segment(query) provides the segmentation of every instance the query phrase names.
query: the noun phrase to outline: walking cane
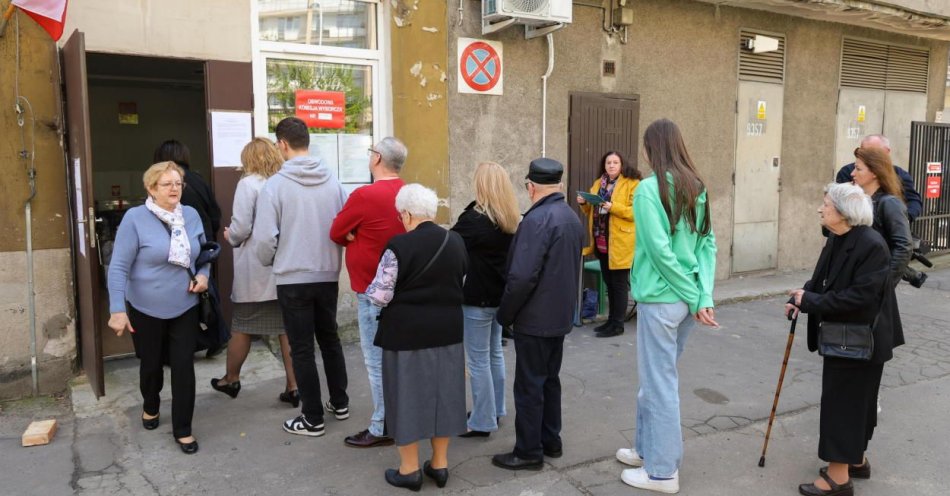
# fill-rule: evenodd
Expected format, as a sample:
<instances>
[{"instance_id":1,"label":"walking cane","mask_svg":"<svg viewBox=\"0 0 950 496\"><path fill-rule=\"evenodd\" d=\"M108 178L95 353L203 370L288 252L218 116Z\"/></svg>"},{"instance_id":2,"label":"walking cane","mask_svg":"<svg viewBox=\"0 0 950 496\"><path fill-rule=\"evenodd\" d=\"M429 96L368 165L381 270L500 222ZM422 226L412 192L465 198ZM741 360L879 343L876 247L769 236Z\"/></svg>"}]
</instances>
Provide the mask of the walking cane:
<instances>
[{"instance_id":1,"label":"walking cane","mask_svg":"<svg viewBox=\"0 0 950 496\"><path fill-rule=\"evenodd\" d=\"M797 315L793 318L794 309L787 314L788 319L791 321L791 325L780 373L773 402L763 446L762 454L758 463L758 467L764 467L765 463L765 456L776 411L783 382L794 338L797 319Z\"/></svg>"}]
</instances>

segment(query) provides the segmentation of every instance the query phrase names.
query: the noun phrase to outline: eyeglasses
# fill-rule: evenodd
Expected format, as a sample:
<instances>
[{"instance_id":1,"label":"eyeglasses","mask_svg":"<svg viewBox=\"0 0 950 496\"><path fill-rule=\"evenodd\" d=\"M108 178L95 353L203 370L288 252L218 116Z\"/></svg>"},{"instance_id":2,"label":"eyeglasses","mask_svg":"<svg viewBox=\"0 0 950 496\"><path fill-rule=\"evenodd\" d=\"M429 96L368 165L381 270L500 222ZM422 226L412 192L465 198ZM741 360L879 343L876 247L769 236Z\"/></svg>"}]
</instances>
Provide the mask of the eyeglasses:
<instances>
[{"instance_id":1,"label":"eyeglasses","mask_svg":"<svg viewBox=\"0 0 950 496\"><path fill-rule=\"evenodd\" d=\"M183 189L186 185L180 181L176 182L171 182L157 183L157 186L164 189L172 189L170 188Z\"/></svg>"},{"instance_id":2,"label":"eyeglasses","mask_svg":"<svg viewBox=\"0 0 950 496\"><path fill-rule=\"evenodd\" d=\"M381 153L377 151L372 148L368 148L367 151L367 156L372 158L373 154L377 154Z\"/></svg>"}]
</instances>

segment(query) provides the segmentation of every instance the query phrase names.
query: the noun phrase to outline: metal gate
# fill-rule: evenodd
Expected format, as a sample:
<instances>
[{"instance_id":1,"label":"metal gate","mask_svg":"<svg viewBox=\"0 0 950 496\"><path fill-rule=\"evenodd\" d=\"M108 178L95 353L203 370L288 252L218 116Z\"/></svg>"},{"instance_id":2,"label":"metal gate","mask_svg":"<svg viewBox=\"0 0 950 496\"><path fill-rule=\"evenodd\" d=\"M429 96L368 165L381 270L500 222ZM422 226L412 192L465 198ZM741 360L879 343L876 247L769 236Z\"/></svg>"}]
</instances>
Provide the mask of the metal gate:
<instances>
[{"instance_id":1,"label":"metal gate","mask_svg":"<svg viewBox=\"0 0 950 496\"><path fill-rule=\"evenodd\" d=\"M950 193L948 189L947 166L950 162L950 124L944 124L924 122L912 122L911 126L909 171L913 178L916 188L921 192L923 201L923 212L911 226L913 234L923 240L930 241L934 251L950 251ZM940 189L932 191L938 183ZM934 193L939 193L934 199ZM938 169L935 163L940 164Z\"/></svg>"}]
</instances>

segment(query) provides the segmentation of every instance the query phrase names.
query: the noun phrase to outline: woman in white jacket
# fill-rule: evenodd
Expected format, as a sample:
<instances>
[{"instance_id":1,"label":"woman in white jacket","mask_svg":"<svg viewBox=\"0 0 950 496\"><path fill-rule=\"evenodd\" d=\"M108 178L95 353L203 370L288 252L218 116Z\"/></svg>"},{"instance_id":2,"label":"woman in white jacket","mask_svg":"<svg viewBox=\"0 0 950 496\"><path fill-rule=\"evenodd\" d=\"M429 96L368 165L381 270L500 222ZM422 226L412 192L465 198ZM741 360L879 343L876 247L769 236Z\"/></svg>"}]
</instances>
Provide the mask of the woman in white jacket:
<instances>
[{"instance_id":1,"label":"woman in white jacket","mask_svg":"<svg viewBox=\"0 0 950 496\"><path fill-rule=\"evenodd\" d=\"M243 175L236 188L233 204L231 223L224 231L224 236L234 249L234 280L231 298L233 302L232 334L228 347L225 377L210 380L212 388L235 398L240 390L240 371L249 352L252 335L278 335L286 376L286 389L278 398L296 408L299 404L299 397L290 357L290 348L285 331L280 307L277 301L275 277L270 267L263 267L252 248L248 246L253 228L257 198L267 179L280 170L283 160L275 145L268 138L255 138L244 147L241 156Z\"/></svg>"}]
</instances>

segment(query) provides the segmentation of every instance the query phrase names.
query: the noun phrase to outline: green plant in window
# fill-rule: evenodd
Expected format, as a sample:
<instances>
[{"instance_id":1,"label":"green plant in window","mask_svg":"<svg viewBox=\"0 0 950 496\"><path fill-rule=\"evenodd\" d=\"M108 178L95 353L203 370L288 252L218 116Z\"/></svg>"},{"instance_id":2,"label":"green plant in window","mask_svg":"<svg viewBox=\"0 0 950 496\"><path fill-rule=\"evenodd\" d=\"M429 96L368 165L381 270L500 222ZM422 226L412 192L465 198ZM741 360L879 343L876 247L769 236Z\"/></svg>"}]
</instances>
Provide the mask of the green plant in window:
<instances>
[{"instance_id":1,"label":"green plant in window","mask_svg":"<svg viewBox=\"0 0 950 496\"><path fill-rule=\"evenodd\" d=\"M366 80L369 71L338 64L272 60L267 62L269 121L269 130L273 131L277 123L283 118L295 114L296 89L313 89L327 91L339 91L345 93L346 111L344 129L330 129L310 128L312 133L336 133L355 134L370 133L372 125L372 106L371 99L365 95L365 88L370 82Z\"/></svg>"}]
</instances>

